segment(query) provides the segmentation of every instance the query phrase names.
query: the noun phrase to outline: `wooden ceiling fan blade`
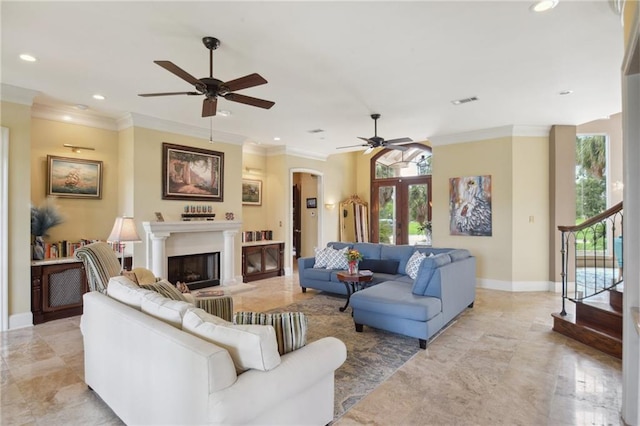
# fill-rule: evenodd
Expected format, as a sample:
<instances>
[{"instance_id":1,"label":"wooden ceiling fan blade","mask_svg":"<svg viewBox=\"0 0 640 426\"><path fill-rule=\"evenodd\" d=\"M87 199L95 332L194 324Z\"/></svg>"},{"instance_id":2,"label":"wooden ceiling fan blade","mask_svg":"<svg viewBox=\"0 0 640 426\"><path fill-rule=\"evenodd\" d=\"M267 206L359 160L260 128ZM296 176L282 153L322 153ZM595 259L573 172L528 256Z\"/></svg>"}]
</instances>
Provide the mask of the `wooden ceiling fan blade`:
<instances>
[{"instance_id":1,"label":"wooden ceiling fan blade","mask_svg":"<svg viewBox=\"0 0 640 426\"><path fill-rule=\"evenodd\" d=\"M145 97L163 96L178 95L201 95L201 93L195 92L167 92L163 93L154 93L138 94L138 96Z\"/></svg>"},{"instance_id":2,"label":"wooden ceiling fan blade","mask_svg":"<svg viewBox=\"0 0 640 426\"><path fill-rule=\"evenodd\" d=\"M215 116L217 111L217 99L215 98L205 98L203 102L202 115L202 117L206 117Z\"/></svg>"},{"instance_id":3,"label":"wooden ceiling fan blade","mask_svg":"<svg viewBox=\"0 0 640 426\"><path fill-rule=\"evenodd\" d=\"M258 74L254 73L249 75L223 83L223 86L227 88L230 92L234 92L240 90L252 87L268 83L266 82L268 81Z\"/></svg>"},{"instance_id":4,"label":"wooden ceiling fan blade","mask_svg":"<svg viewBox=\"0 0 640 426\"><path fill-rule=\"evenodd\" d=\"M247 96L234 93L229 93L225 95L224 94L224 98L231 101L245 104L262 108L266 109L270 109L276 103L274 102L265 100Z\"/></svg>"},{"instance_id":5,"label":"wooden ceiling fan blade","mask_svg":"<svg viewBox=\"0 0 640 426\"><path fill-rule=\"evenodd\" d=\"M169 61L155 61L153 62L164 68L168 71L179 77L184 80L197 87L203 85L202 82L193 76L176 65Z\"/></svg>"},{"instance_id":6,"label":"wooden ceiling fan blade","mask_svg":"<svg viewBox=\"0 0 640 426\"><path fill-rule=\"evenodd\" d=\"M399 138L385 141L385 144L396 144L409 142L413 142L414 141L410 138L406 137L404 138Z\"/></svg>"}]
</instances>

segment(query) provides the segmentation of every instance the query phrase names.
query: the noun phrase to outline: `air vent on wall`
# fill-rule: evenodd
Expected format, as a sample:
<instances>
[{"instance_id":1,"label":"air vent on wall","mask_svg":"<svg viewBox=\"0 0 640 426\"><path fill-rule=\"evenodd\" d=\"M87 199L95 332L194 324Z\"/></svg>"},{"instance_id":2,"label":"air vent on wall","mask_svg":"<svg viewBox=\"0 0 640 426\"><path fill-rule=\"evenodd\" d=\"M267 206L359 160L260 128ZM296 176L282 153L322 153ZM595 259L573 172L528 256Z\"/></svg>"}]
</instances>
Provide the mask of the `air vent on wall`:
<instances>
[{"instance_id":1,"label":"air vent on wall","mask_svg":"<svg viewBox=\"0 0 640 426\"><path fill-rule=\"evenodd\" d=\"M477 101L478 101L478 98L475 96L471 97L457 100L450 101L455 105L460 105L466 103Z\"/></svg>"}]
</instances>

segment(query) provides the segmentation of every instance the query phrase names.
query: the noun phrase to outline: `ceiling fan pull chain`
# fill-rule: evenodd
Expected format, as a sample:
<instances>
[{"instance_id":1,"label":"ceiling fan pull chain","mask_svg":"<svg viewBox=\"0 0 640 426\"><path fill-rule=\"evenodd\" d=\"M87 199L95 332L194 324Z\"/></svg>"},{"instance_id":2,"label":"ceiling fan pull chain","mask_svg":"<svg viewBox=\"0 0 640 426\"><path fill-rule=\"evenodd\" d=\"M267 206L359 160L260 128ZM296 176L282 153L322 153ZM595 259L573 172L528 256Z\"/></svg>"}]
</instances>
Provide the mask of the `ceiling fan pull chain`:
<instances>
[{"instance_id":1,"label":"ceiling fan pull chain","mask_svg":"<svg viewBox=\"0 0 640 426\"><path fill-rule=\"evenodd\" d=\"M214 116L210 116L210 139L209 143L213 144L212 133L213 117Z\"/></svg>"}]
</instances>

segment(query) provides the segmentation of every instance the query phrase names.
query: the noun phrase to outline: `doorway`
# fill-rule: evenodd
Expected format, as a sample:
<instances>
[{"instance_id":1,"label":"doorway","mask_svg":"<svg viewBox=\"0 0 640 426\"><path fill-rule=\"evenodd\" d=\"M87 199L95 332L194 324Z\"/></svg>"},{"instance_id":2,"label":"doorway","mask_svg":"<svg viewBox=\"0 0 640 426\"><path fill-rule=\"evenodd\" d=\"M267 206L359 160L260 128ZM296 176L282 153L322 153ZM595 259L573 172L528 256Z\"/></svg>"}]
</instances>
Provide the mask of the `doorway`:
<instances>
[{"instance_id":1,"label":"doorway","mask_svg":"<svg viewBox=\"0 0 640 426\"><path fill-rule=\"evenodd\" d=\"M403 145L407 148L402 150L385 149L371 159L371 240L375 242L397 245L406 244L429 244L427 234L431 220L431 149L427 146L420 144Z\"/></svg>"},{"instance_id":2,"label":"doorway","mask_svg":"<svg viewBox=\"0 0 640 426\"><path fill-rule=\"evenodd\" d=\"M289 239L291 250L292 271L297 268L297 258L314 256L314 248L321 244L322 226L323 187L323 175L317 171L310 169L291 169L290 178L291 185L290 202L290 226Z\"/></svg>"}]
</instances>

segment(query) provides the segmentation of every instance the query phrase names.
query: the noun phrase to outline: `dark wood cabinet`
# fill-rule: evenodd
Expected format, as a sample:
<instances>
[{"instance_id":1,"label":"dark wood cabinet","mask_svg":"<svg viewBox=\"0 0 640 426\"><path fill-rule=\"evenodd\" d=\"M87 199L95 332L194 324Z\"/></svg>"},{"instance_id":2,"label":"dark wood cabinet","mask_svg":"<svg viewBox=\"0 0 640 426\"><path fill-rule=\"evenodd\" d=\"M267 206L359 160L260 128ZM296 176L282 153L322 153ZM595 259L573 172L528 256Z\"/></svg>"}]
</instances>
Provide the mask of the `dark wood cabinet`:
<instances>
[{"instance_id":1,"label":"dark wood cabinet","mask_svg":"<svg viewBox=\"0 0 640 426\"><path fill-rule=\"evenodd\" d=\"M89 290L82 262L65 259L33 262L31 267L32 289L31 303L34 325L53 320L82 314L82 295Z\"/></svg>"},{"instance_id":2,"label":"dark wood cabinet","mask_svg":"<svg viewBox=\"0 0 640 426\"><path fill-rule=\"evenodd\" d=\"M62 258L31 262L31 308L34 325L58 319L65 318L82 314L82 295L89 290L85 270L82 262L74 258ZM125 269L130 269L132 260L131 256L125 256Z\"/></svg>"},{"instance_id":3,"label":"dark wood cabinet","mask_svg":"<svg viewBox=\"0 0 640 426\"><path fill-rule=\"evenodd\" d=\"M276 241L262 241L264 242L246 243L242 245L242 266L243 282L248 282L278 276L284 275L284 243Z\"/></svg>"}]
</instances>

